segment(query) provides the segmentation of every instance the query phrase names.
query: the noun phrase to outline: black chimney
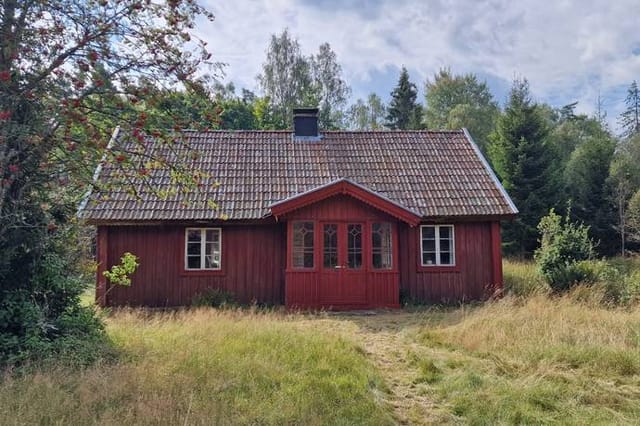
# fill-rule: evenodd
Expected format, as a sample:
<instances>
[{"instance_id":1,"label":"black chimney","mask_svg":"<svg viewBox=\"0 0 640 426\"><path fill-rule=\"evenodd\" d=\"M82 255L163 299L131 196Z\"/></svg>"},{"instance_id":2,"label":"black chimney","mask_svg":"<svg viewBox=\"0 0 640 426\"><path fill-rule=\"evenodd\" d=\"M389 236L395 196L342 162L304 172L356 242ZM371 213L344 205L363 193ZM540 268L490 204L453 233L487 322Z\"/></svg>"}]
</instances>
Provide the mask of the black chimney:
<instances>
[{"instance_id":1,"label":"black chimney","mask_svg":"<svg viewBox=\"0 0 640 426\"><path fill-rule=\"evenodd\" d=\"M319 108L293 108L294 135L297 137L318 137L318 118Z\"/></svg>"}]
</instances>

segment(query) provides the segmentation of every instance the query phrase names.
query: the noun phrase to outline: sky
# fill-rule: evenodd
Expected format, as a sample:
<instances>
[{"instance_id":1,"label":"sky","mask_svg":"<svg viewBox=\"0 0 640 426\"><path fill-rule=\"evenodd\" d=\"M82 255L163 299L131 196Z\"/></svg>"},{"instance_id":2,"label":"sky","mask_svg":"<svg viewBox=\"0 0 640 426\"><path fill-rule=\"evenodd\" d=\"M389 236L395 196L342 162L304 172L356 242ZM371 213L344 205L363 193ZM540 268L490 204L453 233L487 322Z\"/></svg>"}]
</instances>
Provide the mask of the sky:
<instances>
[{"instance_id":1,"label":"sky","mask_svg":"<svg viewBox=\"0 0 640 426\"><path fill-rule=\"evenodd\" d=\"M205 0L203 4L217 17L214 22L201 22L196 29L198 35L206 40L215 60L225 63L223 81L233 81L238 88L245 88L259 92L256 77L260 72L270 36L287 28L300 43L303 53L309 55L316 52L320 44L328 42L336 53L345 79L351 87L353 100L374 91L387 101L403 65L407 67L412 81L419 87L421 101L425 84L441 67L448 67L455 73L474 73L488 84L498 102L504 104L513 78L528 78L534 99L558 107L578 101L577 112L593 114L599 94L613 128L624 105L627 88L634 79L640 80L640 0L551 0L493 0L485 1L463 0L249 0L220 1Z\"/></svg>"}]
</instances>

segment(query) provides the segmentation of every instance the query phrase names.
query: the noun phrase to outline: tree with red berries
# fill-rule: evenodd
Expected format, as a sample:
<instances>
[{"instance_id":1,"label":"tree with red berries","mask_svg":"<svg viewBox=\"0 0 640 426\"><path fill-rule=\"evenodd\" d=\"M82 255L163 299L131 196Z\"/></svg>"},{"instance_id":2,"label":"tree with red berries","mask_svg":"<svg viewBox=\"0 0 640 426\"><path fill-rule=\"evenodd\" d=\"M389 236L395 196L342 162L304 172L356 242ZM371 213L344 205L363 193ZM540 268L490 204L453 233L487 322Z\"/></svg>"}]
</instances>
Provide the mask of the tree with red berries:
<instances>
[{"instance_id":1,"label":"tree with red berries","mask_svg":"<svg viewBox=\"0 0 640 426\"><path fill-rule=\"evenodd\" d=\"M87 336L99 334L95 321L69 321L69 316L92 318L79 308L78 295L82 288L76 259L70 249L70 240L77 233L73 221L77 204L99 159L117 164L121 180L125 183L133 174L144 177L148 172L148 164L108 143L115 124L121 126L121 132L141 141L152 131L158 144L185 125L177 119L167 132L152 129L143 105L154 106L154 95L176 87L197 88L196 73L207 72L202 66L214 67L204 42L195 37L193 29L198 16L211 20L213 16L193 0L1 0L0 7L0 364L18 361L32 353L54 348L58 339L77 332ZM162 159L152 161L154 167L173 167L179 184L187 185L195 183L187 171Z\"/></svg>"}]
</instances>

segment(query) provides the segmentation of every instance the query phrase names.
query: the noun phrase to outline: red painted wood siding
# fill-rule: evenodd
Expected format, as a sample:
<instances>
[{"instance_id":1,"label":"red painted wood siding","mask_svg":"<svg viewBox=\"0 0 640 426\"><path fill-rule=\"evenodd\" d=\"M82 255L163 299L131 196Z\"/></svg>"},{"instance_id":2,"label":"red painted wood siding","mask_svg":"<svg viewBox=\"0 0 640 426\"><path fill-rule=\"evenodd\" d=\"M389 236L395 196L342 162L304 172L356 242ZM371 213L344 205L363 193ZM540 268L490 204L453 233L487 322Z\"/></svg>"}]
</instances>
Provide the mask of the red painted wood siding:
<instances>
[{"instance_id":1,"label":"red painted wood siding","mask_svg":"<svg viewBox=\"0 0 640 426\"><path fill-rule=\"evenodd\" d=\"M301 220L310 220L315 222L315 267L311 270L292 269L290 252L288 254L285 290L285 300L288 307L347 309L383 307L399 307L399 263L397 245L398 220L360 201L345 195L337 195L285 215L285 219L289 222L288 234L291 239L291 222ZM360 288L354 285L353 289L359 294L346 294L349 290L348 284L342 287L327 281L327 275L319 273L322 260L320 249L322 234L321 222L362 223L367 229L363 236L363 272L356 275L365 282L365 292L361 295ZM371 268L370 233L371 223L375 221L391 223L393 228L393 270L377 271ZM327 291L328 286L333 294L328 296Z\"/></svg>"},{"instance_id":2,"label":"red painted wood siding","mask_svg":"<svg viewBox=\"0 0 640 426\"><path fill-rule=\"evenodd\" d=\"M124 252L129 251L140 257L140 267L133 277L133 285L129 288L116 288L106 293L106 303L112 305L178 306L190 304L194 295L209 287L224 289L235 294L240 302L249 303L253 301L302 307L318 307L318 275L313 271L301 271L288 268L286 250L287 223L262 225L228 224L222 225L222 272L193 273L184 271L184 226L134 226L98 227L98 258L97 300L104 298L102 271L118 262ZM327 200L292 213L286 220L298 220L302 219L348 221L387 221L394 224L394 263L396 270L385 272L367 271L367 306L397 306L400 288L408 297L425 302L448 302L483 299L502 289L502 274L500 248L500 230L498 222L446 222L455 225L456 267L429 269L420 265L420 227L410 227L387 216L354 199L345 196ZM345 305L341 308L361 308L365 305ZM370 264L369 254L365 254L365 264ZM285 298L285 273L287 282Z\"/></svg>"},{"instance_id":3,"label":"red painted wood siding","mask_svg":"<svg viewBox=\"0 0 640 426\"><path fill-rule=\"evenodd\" d=\"M115 288L107 293L107 304L112 305L176 306L190 304L194 296L208 288L219 288L233 293L241 303L257 302L273 304L284 304L285 233L284 224L266 225L222 225L222 271L184 272L184 250L185 226L135 226L99 227L99 236L108 233L106 260L108 267L117 263L124 252L129 251L140 258L138 270L132 275L132 286L128 288ZM100 260L106 258L98 252ZM103 251L105 243L98 249Z\"/></svg>"},{"instance_id":4,"label":"red painted wood siding","mask_svg":"<svg viewBox=\"0 0 640 426\"><path fill-rule=\"evenodd\" d=\"M337 195L285 215L287 220L302 220L306 219L330 221L353 221L371 219L392 222L396 222L396 219L371 207L363 202L346 195Z\"/></svg>"},{"instance_id":5,"label":"red painted wood siding","mask_svg":"<svg viewBox=\"0 0 640 426\"><path fill-rule=\"evenodd\" d=\"M455 226L455 235L456 265L452 267L440 267L430 268L421 266L420 237L420 227L409 227L403 224L399 228L400 263L400 287L407 296L418 301L431 302L435 303L485 299L493 293L496 286L501 288L502 282L500 251L494 249L496 227L490 222L478 222L460 223L446 222ZM494 271L495 267L500 267L500 271Z\"/></svg>"}]
</instances>

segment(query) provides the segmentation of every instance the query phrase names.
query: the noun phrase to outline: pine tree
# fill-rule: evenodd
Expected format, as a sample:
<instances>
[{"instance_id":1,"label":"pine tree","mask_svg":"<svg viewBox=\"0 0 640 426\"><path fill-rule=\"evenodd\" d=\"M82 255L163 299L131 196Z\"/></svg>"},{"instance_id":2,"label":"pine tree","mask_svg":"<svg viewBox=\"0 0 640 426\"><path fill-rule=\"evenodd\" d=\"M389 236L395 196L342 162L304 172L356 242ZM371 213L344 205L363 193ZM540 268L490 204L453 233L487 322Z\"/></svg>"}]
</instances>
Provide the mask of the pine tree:
<instances>
[{"instance_id":1,"label":"pine tree","mask_svg":"<svg viewBox=\"0 0 640 426\"><path fill-rule=\"evenodd\" d=\"M622 128L622 136L627 137L628 138L640 133L640 89L639 89L636 81L634 80L628 89L627 96L625 100L626 107L625 111L621 113L619 121Z\"/></svg>"},{"instance_id":2,"label":"pine tree","mask_svg":"<svg viewBox=\"0 0 640 426\"><path fill-rule=\"evenodd\" d=\"M553 170L553 155L544 142L549 132L539 106L532 101L530 97L528 82L524 80L515 80L504 112L498 119L496 128L490 137L491 143L489 150L491 160L504 185L520 212L514 221L506 223L504 227L504 239L506 252L523 256L529 256L537 246L537 225L542 217L553 207L557 184L557 177Z\"/></svg>"},{"instance_id":3,"label":"pine tree","mask_svg":"<svg viewBox=\"0 0 640 426\"><path fill-rule=\"evenodd\" d=\"M387 109L387 121L386 126L391 129L408 130L425 128L422 124L422 109L420 105L416 103L417 93L416 85L409 80L409 75L407 69L403 66L398 83L398 84L391 93L392 98Z\"/></svg>"}]
</instances>

